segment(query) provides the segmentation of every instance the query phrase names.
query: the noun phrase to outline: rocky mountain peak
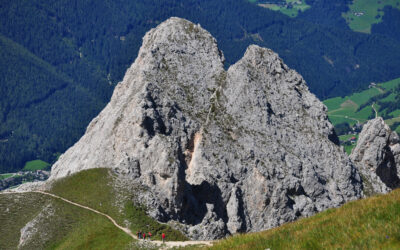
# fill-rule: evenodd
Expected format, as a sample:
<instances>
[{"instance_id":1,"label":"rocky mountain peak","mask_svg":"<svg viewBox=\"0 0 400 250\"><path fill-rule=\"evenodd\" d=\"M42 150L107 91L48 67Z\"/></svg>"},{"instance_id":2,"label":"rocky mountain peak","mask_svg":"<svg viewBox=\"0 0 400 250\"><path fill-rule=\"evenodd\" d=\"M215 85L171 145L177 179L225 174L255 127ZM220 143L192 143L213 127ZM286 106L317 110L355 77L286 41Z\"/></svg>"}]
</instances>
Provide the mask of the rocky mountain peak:
<instances>
[{"instance_id":1,"label":"rocky mountain peak","mask_svg":"<svg viewBox=\"0 0 400 250\"><path fill-rule=\"evenodd\" d=\"M356 146L353 150L350 157L358 167L365 180L365 184L366 192L370 194L377 193L386 193L391 190L400 186L400 172L399 168L400 158L400 150L399 137L396 132L391 130L381 117L378 117L365 124L361 132Z\"/></svg>"},{"instance_id":2,"label":"rocky mountain peak","mask_svg":"<svg viewBox=\"0 0 400 250\"><path fill-rule=\"evenodd\" d=\"M90 124L84 136L60 158L53 167L50 182L85 169L105 167L143 187L144 192L139 192L137 199L148 208L149 215L161 221L174 221L181 224L180 229L191 238L198 239L218 238L233 233L263 230L306 216L360 197L362 185L358 172L344 152L333 142L337 139L327 118L326 107L309 91L303 78L284 64L277 54L270 50L253 45L248 48L243 58L226 71L223 67L224 58L213 37L199 26L179 18L171 18L147 33L136 60L128 70L122 82L117 85L110 102Z\"/></svg>"}]
</instances>

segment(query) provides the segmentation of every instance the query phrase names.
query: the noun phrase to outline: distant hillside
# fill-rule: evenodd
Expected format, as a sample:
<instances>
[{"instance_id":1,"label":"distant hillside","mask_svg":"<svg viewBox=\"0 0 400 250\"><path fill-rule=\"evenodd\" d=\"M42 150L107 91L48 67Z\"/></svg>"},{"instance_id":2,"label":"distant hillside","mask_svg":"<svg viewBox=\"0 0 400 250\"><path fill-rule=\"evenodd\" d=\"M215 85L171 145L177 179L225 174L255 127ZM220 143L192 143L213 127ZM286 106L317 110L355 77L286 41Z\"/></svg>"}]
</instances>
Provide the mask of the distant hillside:
<instances>
[{"instance_id":1,"label":"distant hillside","mask_svg":"<svg viewBox=\"0 0 400 250\"><path fill-rule=\"evenodd\" d=\"M350 28L355 31L367 33L371 33L371 26L378 23L382 22L382 18L385 14L384 8L389 6L395 8L400 9L400 0L359 0L357 1L352 1L349 5L349 10L343 14L343 18L345 18Z\"/></svg>"},{"instance_id":2,"label":"distant hillside","mask_svg":"<svg viewBox=\"0 0 400 250\"><path fill-rule=\"evenodd\" d=\"M0 0L0 33L4 38L0 49L4 59L0 67L1 94L0 113L2 120L0 127L0 173L22 169L27 161L39 159L51 163L83 134L85 128L94 115L100 111L109 100L115 84L122 80L123 74L136 57L144 32L172 16L179 16L201 24L215 36L225 54L227 66L236 62L243 54L248 45L253 43L273 49L283 58L288 65L303 75L313 93L322 99L347 94L364 87L371 81L386 81L400 76L400 39L373 31L371 35L354 32L348 29L340 13L348 6L341 2L332 6L331 1L305 1L311 8L299 13L295 19L281 13L258 7L247 0L184 0L168 1L154 0L144 1L132 0L70 1L18 0L14 1ZM19 46L6 45L11 43Z\"/></svg>"},{"instance_id":3,"label":"distant hillside","mask_svg":"<svg viewBox=\"0 0 400 250\"><path fill-rule=\"evenodd\" d=\"M275 11L279 11L284 14L290 17L296 17L299 13L304 11L310 8L310 5L307 4L305 0L275 0L270 1L260 0L248 0L253 3L257 3L260 7L267 8Z\"/></svg>"},{"instance_id":4,"label":"distant hillside","mask_svg":"<svg viewBox=\"0 0 400 250\"><path fill-rule=\"evenodd\" d=\"M61 152L74 143L76 137L83 133L86 125L83 121L95 115L98 109L104 105L99 99L93 96L92 91L79 85L72 79L52 65L39 58L18 44L0 34L0 55L2 59L0 63L0 90L2 97L0 101L0 172L15 171L24 167L25 162L39 158L50 162L55 159L54 152ZM79 108L81 112L76 112Z\"/></svg>"},{"instance_id":5,"label":"distant hillside","mask_svg":"<svg viewBox=\"0 0 400 250\"><path fill-rule=\"evenodd\" d=\"M211 249L258 249L262 250L269 249L400 249L400 190L396 190L386 195L380 195L357 201L348 203L337 209L331 209L309 218L302 219L293 223L289 223L274 229L258 233L253 233L235 236L221 241L214 245Z\"/></svg>"},{"instance_id":6,"label":"distant hillside","mask_svg":"<svg viewBox=\"0 0 400 250\"><path fill-rule=\"evenodd\" d=\"M357 133L360 132L361 126L369 120L375 118L375 115L382 116L390 127L397 132L400 133L400 78L399 78L383 83L371 83L369 87L365 90L345 97L337 97L325 100L324 103L328 109L328 115L330 120L333 124L341 142L348 154L350 154L356 143L358 137Z\"/></svg>"},{"instance_id":7,"label":"distant hillside","mask_svg":"<svg viewBox=\"0 0 400 250\"><path fill-rule=\"evenodd\" d=\"M325 100L324 103L328 109L328 115L330 120L335 127L341 124L348 124L352 126L358 123L364 123L370 119L375 118L375 109L378 115L383 117L388 125L398 132L400 132L400 78L399 78L386 82L376 84L372 83L369 88L363 91L355 93L351 95L343 97L337 97Z\"/></svg>"},{"instance_id":8,"label":"distant hillside","mask_svg":"<svg viewBox=\"0 0 400 250\"><path fill-rule=\"evenodd\" d=\"M313 20L325 25L334 26L350 29L357 32L370 33L372 29L377 33L382 33L382 29L387 29L383 26L387 26L394 23L398 26L399 19L396 21L393 17L393 10L400 11L400 0L359 0L355 1L347 0L336 1L322 0L247 0L250 2L256 4L261 7L280 12L292 18L299 17L303 19ZM385 24L381 25L383 21ZM395 32L399 31L393 30Z\"/></svg>"}]
</instances>

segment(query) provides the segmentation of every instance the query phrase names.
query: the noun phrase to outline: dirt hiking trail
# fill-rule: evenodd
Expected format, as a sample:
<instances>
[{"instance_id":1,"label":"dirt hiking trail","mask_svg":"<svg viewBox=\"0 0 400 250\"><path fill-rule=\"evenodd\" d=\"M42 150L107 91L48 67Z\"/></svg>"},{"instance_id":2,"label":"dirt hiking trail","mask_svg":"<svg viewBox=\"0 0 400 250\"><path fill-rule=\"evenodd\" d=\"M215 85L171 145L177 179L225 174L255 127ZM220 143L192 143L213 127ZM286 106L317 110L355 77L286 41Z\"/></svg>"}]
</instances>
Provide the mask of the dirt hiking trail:
<instances>
[{"instance_id":1,"label":"dirt hiking trail","mask_svg":"<svg viewBox=\"0 0 400 250\"><path fill-rule=\"evenodd\" d=\"M127 234L134 239L138 240L138 239L136 235L131 232L131 230L120 225L110 216L106 214L94 209L80 204L69 200L54 194L42 191L25 191L23 192L1 192L0 194L15 194L34 193L38 193L56 198L73 205L93 212L97 214L101 215L105 217L109 220L118 228ZM159 246L162 249L166 249L176 247L180 247L192 245L201 245L212 246L212 241L167 241L163 243L162 241L149 241L139 240L151 244Z\"/></svg>"}]
</instances>

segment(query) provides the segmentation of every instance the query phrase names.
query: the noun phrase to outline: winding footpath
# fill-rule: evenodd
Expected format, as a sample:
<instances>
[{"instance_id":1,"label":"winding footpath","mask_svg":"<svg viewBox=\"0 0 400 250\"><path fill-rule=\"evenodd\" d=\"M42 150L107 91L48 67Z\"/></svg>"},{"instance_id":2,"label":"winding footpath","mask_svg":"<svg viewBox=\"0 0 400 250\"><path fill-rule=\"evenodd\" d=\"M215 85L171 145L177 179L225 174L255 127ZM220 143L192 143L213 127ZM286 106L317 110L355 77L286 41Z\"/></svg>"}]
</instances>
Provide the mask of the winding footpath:
<instances>
[{"instance_id":1,"label":"winding footpath","mask_svg":"<svg viewBox=\"0 0 400 250\"><path fill-rule=\"evenodd\" d=\"M69 200L54 194L42 191L25 191L23 192L4 192L0 193L1 194L18 194L33 193L37 193L53 197L54 198L59 199L63 201L78 207L88 210L105 217L109 220L118 228L127 234L131 237L136 240L138 240L137 236L131 232L131 230L120 225L110 216L106 214L94 209L80 204ZM162 241L146 241L146 243L148 243L156 245L163 248L163 249L167 248L180 247L192 245L203 245L212 246L212 241L167 241L163 243Z\"/></svg>"}]
</instances>

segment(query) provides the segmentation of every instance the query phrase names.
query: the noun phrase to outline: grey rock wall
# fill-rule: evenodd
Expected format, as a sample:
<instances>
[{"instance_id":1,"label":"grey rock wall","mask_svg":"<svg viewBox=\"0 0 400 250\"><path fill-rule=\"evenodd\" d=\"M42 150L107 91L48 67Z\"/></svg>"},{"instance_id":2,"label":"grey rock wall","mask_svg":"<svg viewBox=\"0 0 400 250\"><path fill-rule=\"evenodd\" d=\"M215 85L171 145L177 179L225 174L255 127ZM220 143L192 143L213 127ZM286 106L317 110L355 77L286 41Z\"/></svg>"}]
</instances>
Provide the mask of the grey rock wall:
<instances>
[{"instance_id":1,"label":"grey rock wall","mask_svg":"<svg viewBox=\"0 0 400 250\"><path fill-rule=\"evenodd\" d=\"M365 192L370 195L377 193L386 193L395 188L400 187L400 163L400 150L399 137L396 132L392 131L382 118L378 117L365 124L361 132L356 146L353 150L350 157L358 167L364 179Z\"/></svg>"},{"instance_id":2,"label":"grey rock wall","mask_svg":"<svg viewBox=\"0 0 400 250\"><path fill-rule=\"evenodd\" d=\"M359 198L362 194L362 186L359 174L345 153L335 144L338 140L327 118L326 107L309 91L303 78L296 72L288 68L274 51L256 46L250 46L242 59L225 71L223 66L224 58L214 38L200 26L178 18L170 18L146 34L137 58L115 90L110 102L100 114L90 123L84 136L62 156L53 167L50 182L85 169L107 167L143 186L146 192L141 192L138 200L147 206L152 217L164 222L172 220L181 223L184 233L194 239L212 239L235 233L264 230L304 216L309 216L325 209L338 206L347 201Z\"/></svg>"}]
</instances>

